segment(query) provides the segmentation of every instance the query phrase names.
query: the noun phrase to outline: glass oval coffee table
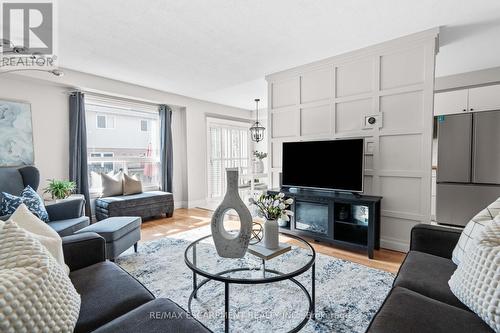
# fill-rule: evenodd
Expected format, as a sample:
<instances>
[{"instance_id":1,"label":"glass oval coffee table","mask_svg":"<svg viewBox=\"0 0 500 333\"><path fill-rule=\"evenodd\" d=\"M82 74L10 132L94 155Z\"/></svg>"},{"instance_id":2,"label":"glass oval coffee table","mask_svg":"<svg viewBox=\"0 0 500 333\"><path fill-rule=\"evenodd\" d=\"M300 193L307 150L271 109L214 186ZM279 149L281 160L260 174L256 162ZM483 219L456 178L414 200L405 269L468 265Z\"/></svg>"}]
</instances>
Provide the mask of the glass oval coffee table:
<instances>
[{"instance_id":1,"label":"glass oval coffee table","mask_svg":"<svg viewBox=\"0 0 500 333\"><path fill-rule=\"evenodd\" d=\"M186 248L184 256L186 265L193 271L193 289L188 301L188 311L192 315L191 302L196 298L199 290L210 281L216 281L224 284L224 331L229 333L230 323L229 307L230 301L230 284L252 285L273 283L287 280L298 286L304 295L304 300L308 305L307 315L290 332L297 332L304 327L308 320L315 318L315 263L316 253L312 246L302 238L296 236L280 234L280 241L282 242L286 239L287 243L280 243L291 246L291 251L271 257L259 254L252 254L252 245L243 258L235 259L218 257L211 235L200 238L193 242ZM296 278L311 269L311 292ZM198 275L205 278L198 282Z\"/></svg>"}]
</instances>

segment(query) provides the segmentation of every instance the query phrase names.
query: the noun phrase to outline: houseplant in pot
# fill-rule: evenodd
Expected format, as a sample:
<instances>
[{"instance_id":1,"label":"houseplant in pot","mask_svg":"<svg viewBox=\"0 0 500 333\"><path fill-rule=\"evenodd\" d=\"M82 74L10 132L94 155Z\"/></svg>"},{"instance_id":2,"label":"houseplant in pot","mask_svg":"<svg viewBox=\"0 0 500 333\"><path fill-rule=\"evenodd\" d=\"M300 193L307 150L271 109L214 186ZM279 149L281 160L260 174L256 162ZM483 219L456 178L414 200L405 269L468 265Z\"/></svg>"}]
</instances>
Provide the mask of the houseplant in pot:
<instances>
[{"instance_id":1,"label":"houseplant in pot","mask_svg":"<svg viewBox=\"0 0 500 333\"><path fill-rule=\"evenodd\" d=\"M293 202L292 198L287 199L283 193L280 193L275 195L264 194L260 195L257 199L251 198L250 201L257 209L258 214L266 220L264 224L264 247L271 249L277 249L279 246L279 230L278 219L289 221L294 212L288 209Z\"/></svg>"},{"instance_id":2,"label":"houseplant in pot","mask_svg":"<svg viewBox=\"0 0 500 333\"><path fill-rule=\"evenodd\" d=\"M53 179L49 181L48 186L44 189L44 193L50 194L52 199L57 201L58 200L66 199L75 191L76 187L76 183L72 181L64 180L59 180Z\"/></svg>"},{"instance_id":3,"label":"houseplant in pot","mask_svg":"<svg viewBox=\"0 0 500 333\"><path fill-rule=\"evenodd\" d=\"M256 151L253 152L254 157L254 161L253 168L254 173L263 173L264 171L264 166L263 159L267 157L267 153Z\"/></svg>"}]
</instances>

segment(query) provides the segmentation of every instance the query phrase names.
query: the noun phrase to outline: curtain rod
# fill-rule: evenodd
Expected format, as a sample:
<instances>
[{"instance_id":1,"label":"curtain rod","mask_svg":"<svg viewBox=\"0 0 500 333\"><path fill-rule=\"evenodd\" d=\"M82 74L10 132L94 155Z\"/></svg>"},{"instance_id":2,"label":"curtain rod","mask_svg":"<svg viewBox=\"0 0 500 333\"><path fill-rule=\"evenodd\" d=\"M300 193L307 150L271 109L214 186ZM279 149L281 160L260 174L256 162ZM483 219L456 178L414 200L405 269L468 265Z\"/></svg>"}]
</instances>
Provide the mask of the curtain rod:
<instances>
[{"instance_id":1,"label":"curtain rod","mask_svg":"<svg viewBox=\"0 0 500 333\"><path fill-rule=\"evenodd\" d=\"M159 103L148 100L145 100L137 98L126 97L118 95L107 93L98 92L90 90L76 89L74 89L67 92L65 92L69 95L79 92L86 94L93 95L97 97L109 98L110 99L115 99L127 102L147 104L153 106L158 106L162 104L165 104L170 106L181 107L173 104L163 103Z\"/></svg>"}]
</instances>

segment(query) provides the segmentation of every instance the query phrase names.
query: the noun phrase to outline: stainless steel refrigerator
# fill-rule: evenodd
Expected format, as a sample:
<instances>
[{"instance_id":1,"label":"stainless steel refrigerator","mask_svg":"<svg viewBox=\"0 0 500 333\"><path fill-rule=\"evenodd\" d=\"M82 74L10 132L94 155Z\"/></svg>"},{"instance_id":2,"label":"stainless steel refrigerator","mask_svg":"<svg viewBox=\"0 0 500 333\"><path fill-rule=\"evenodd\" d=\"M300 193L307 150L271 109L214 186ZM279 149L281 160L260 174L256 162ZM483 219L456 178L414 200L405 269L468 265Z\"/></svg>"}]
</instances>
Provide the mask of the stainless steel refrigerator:
<instances>
[{"instance_id":1,"label":"stainless steel refrigerator","mask_svg":"<svg viewBox=\"0 0 500 333\"><path fill-rule=\"evenodd\" d=\"M436 221L441 224L464 226L472 217L500 196L500 111L488 111L444 116L438 117L438 153L436 207Z\"/></svg>"}]
</instances>

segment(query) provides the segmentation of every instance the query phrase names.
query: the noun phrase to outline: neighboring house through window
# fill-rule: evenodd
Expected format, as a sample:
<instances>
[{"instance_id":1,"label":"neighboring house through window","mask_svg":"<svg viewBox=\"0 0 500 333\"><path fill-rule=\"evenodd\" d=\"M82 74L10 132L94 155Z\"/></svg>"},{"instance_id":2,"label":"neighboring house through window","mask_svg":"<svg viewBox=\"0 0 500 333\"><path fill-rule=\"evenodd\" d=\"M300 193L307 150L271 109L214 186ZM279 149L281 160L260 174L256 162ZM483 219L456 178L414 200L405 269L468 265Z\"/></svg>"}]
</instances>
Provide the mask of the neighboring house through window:
<instances>
[{"instance_id":1,"label":"neighboring house through window","mask_svg":"<svg viewBox=\"0 0 500 333\"><path fill-rule=\"evenodd\" d=\"M145 190L155 190L159 189L161 177L159 151L160 146L159 119L158 107L154 105L129 102L111 98L95 97L86 95L86 119L96 119L96 122L87 121L87 144L88 156L89 184L91 195L95 197L101 194L102 189L100 173L104 173L113 175L121 171L133 175L137 175L142 181ZM105 131L101 129L114 129L111 131Z\"/></svg>"},{"instance_id":2,"label":"neighboring house through window","mask_svg":"<svg viewBox=\"0 0 500 333\"><path fill-rule=\"evenodd\" d=\"M90 153L90 157L91 157L93 161L96 161L96 165L99 165L99 161L98 163L97 161L102 160L100 164L101 169L103 170L100 172L108 173L114 170L114 162L109 162L110 158L114 157L114 153L110 153L103 152L99 153Z\"/></svg>"},{"instance_id":3,"label":"neighboring house through window","mask_svg":"<svg viewBox=\"0 0 500 333\"><path fill-rule=\"evenodd\" d=\"M114 128L115 124L115 120L114 116L98 114L97 116L96 114L96 127L99 129L110 129Z\"/></svg>"}]
</instances>

